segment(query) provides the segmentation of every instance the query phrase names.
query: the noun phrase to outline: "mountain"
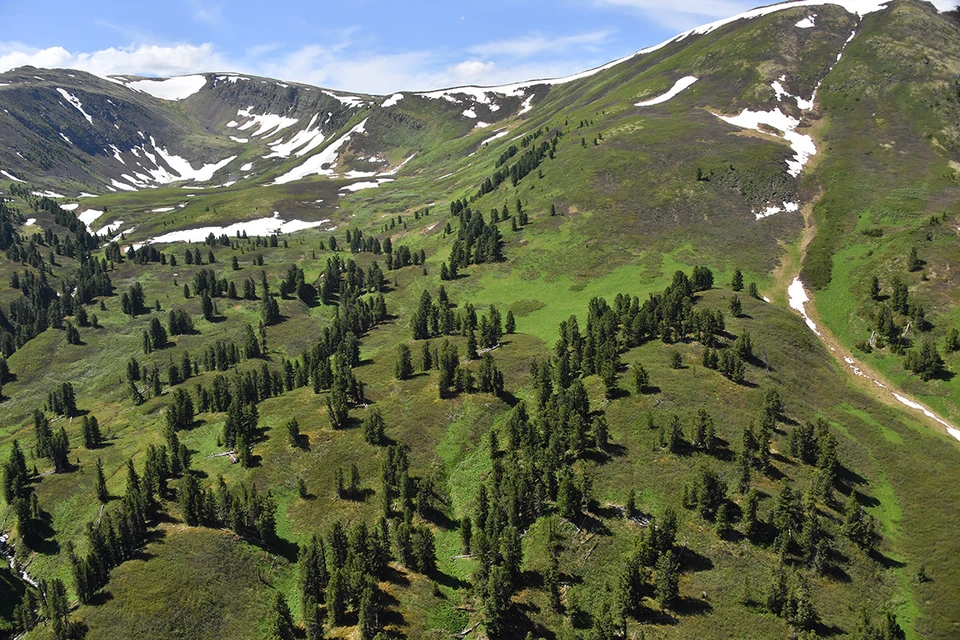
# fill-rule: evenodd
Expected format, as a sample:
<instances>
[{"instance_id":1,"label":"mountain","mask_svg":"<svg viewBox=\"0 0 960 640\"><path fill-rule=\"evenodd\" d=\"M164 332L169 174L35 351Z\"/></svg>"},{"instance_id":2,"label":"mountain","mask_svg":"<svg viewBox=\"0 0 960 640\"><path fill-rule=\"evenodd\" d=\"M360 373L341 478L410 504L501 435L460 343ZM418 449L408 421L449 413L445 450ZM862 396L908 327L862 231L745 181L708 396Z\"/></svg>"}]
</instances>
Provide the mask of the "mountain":
<instances>
[{"instance_id":1,"label":"mountain","mask_svg":"<svg viewBox=\"0 0 960 640\"><path fill-rule=\"evenodd\" d=\"M843 0L776 4L700 27L598 68L564 78L371 96L225 72L159 79L23 68L0 75L0 351L0 461L5 465L0 550L27 574L0 571L0 633L27 626L27 638L288 637L288 618L309 635L320 617L326 637L763 637L948 638L956 635L960 545L951 524L960 513L960 490L952 480L960 457L960 296L955 280L960 192L960 27L955 17L918 0ZM35 607L29 581L64 584L44 588L53 606Z\"/></svg>"}]
</instances>

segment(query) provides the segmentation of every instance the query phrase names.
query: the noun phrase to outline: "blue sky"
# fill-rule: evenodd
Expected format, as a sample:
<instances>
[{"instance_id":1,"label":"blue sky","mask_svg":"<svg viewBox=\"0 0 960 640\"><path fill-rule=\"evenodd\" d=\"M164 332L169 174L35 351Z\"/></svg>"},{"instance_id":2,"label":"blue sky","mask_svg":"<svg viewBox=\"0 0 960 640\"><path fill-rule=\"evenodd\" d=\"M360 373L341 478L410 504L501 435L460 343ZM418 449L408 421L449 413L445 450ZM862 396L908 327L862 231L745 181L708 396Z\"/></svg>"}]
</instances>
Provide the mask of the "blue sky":
<instances>
[{"instance_id":1,"label":"blue sky","mask_svg":"<svg viewBox=\"0 0 960 640\"><path fill-rule=\"evenodd\" d=\"M484 2L426 2L406 3L375 0L241 2L221 0L108 1L104 0L15 2L0 0L4 25L17 25L0 33L0 71L22 65L81 68L99 74L173 75L204 71L238 71L309 83L336 89L384 94L399 90L424 90L462 84L492 84L569 74L598 65L662 41L686 29L748 10L763 0L593 0L544 2L532 0L488 0ZM941 9L954 0L936 0Z\"/></svg>"}]
</instances>

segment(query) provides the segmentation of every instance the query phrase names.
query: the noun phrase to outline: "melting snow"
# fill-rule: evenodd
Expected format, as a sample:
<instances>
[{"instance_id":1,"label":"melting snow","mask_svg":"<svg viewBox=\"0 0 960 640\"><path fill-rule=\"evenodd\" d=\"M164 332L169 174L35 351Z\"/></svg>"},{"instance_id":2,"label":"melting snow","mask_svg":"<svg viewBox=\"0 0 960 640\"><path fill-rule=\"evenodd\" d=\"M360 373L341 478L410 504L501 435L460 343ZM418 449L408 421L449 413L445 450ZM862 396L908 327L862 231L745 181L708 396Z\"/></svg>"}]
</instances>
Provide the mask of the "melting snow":
<instances>
[{"instance_id":1,"label":"melting snow","mask_svg":"<svg viewBox=\"0 0 960 640\"><path fill-rule=\"evenodd\" d=\"M273 184L285 184L312 175L334 175L333 164L337 161L339 149L350 140L353 135L364 132L367 120L366 118L342 136L333 142L319 153L309 158L299 165L276 179ZM329 165L326 169L323 165Z\"/></svg>"},{"instance_id":2,"label":"melting snow","mask_svg":"<svg viewBox=\"0 0 960 640\"><path fill-rule=\"evenodd\" d=\"M74 211L80 206L79 203L70 203L68 204L64 204L60 205L60 208L67 211Z\"/></svg>"},{"instance_id":3,"label":"melting snow","mask_svg":"<svg viewBox=\"0 0 960 640\"><path fill-rule=\"evenodd\" d=\"M31 194L38 197L57 198L65 198L66 196L49 190L47 191L32 191Z\"/></svg>"},{"instance_id":4,"label":"melting snow","mask_svg":"<svg viewBox=\"0 0 960 640\"><path fill-rule=\"evenodd\" d=\"M73 144L71 140L66 135L61 132L59 134L61 138L65 140L67 143L72 145Z\"/></svg>"},{"instance_id":5,"label":"melting snow","mask_svg":"<svg viewBox=\"0 0 960 640\"><path fill-rule=\"evenodd\" d=\"M175 101L184 99L200 91L206 83L206 78L201 75L189 75L156 80L152 79L147 79L129 82L125 83L128 87L148 94L161 99Z\"/></svg>"},{"instance_id":6,"label":"melting snow","mask_svg":"<svg viewBox=\"0 0 960 640\"><path fill-rule=\"evenodd\" d=\"M324 90L323 93L336 99L349 107L359 107L364 105L365 101L360 97L349 95L339 95L332 92Z\"/></svg>"},{"instance_id":7,"label":"melting snow","mask_svg":"<svg viewBox=\"0 0 960 640\"><path fill-rule=\"evenodd\" d=\"M250 171L253 167L253 163L244 163L240 168L240 170L246 172L246 171Z\"/></svg>"},{"instance_id":8,"label":"melting snow","mask_svg":"<svg viewBox=\"0 0 960 640\"><path fill-rule=\"evenodd\" d=\"M764 125L780 131L781 135L777 136L789 142L796 155L793 160L787 160L788 172L792 177L797 177L810 156L816 155L816 149L811 136L797 133L795 129L801 124L799 120L783 114L778 107L771 112L755 111L745 109L737 116L728 117L716 114L721 119L736 126L770 134L759 126Z\"/></svg>"},{"instance_id":9,"label":"melting snow","mask_svg":"<svg viewBox=\"0 0 960 640\"><path fill-rule=\"evenodd\" d=\"M25 221L24 226L29 226L33 225L36 221L36 218L29 218Z\"/></svg>"},{"instance_id":10,"label":"melting snow","mask_svg":"<svg viewBox=\"0 0 960 640\"><path fill-rule=\"evenodd\" d=\"M798 277L793 280L788 288L789 306L799 312L804 319L807 325L816 335L820 336L821 334L815 324L807 314L804 306L809 300L802 283Z\"/></svg>"},{"instance_id":11,"label":"melting snow","mask_svg":"<svg viewBox=\"0 0 960 640\"><path fill-rule=\"evenodd\" d=\"M399 165L388 171L380 173L379 175L384 176L397 175L395 174L417 155L415 153L410 156L401 162Z\"/></svg>"},{"instance_id":12,"label":"melting snow","mask_svg":"<svg viewBox=\"0 0 960 640\"><path fill-rule=\"evenodd\" d=\"M475 125L474 129L477 129L489 127L491 123L489 123L482 121L477 121L476 125Z\"/></svg>"},{"instance_id":13,"label":"melting snow","mask_svg":"<svg viewBox=\"0 0 960 640\"><path fill-rule=\"evenodd\" d=\"M464 110L462 113L463 116L469 118L476 119L477 115L473 108L469 108L471 109Z\"/></svg>"},{"instance_id":14,"label":"melting snow","mask_svg":"<svg viewBox=\"0 0 960 640\"><path fill-rule=\"evenodd\" d=\"M277 134L282 130L298 122L297 118L290 118L274 114L256 114L252 113L253 106L244 109L239 109L236 114L249 120L236 128L242 132L258 125L258 129L250 134L255 137L262 136L267 137Z\"/></svg>"},{"instance_id":15,"label":"melting snow","mask_svg":"<svg viewBox=\"0 0 960 640\"><path fill-rule=\"evenodd\" d=\"M83 109L81 101L75 96L61 88L57 88L57 91L75 108L80 111L90 124L93 124L93 118Z\"/></svg>"},{"instance_id":16,"label":"melting snow","mask_svg":"<svg viewBox=\"0 0 960 640\"><path fill-rule=\"evenodd\" d=\"M159 207L161 208L156 208L151 210L152 213L164 213L172 211L174 211L176 207Z\"/></svg>"},{"instance_id":17,"label":"melting snow","mask_svg":"<svg viewBox=\"0 0 960 640\"><path fill-rule=\"evenodd\" d=\"M952 436L960 440L960 431L951 427L948 423L927 409L922 405L900 395L896 393L893 393L894 397L903 404L913 409L922 411L924 415L936 421L946 427Z\"/></svg>"},{"instance_id":18,"label":"melting snow","mask_svg":"<svg viewBox=\"0 0 960 640\"><path fill-rule=\"evenodd\" d=\"M817 14L811 14L811 15L796 23L795 25L797 28L806 29L811 28L815 26L815 19L817 16Z\"/></svg>"},{"instance_id":19,"label":"melting snow","mask_svg":"<svg viewBox=\"0 0 960 640\"><path fill-rule=\"evenodd\" d=\"M8 178L16 182L20 182L23 183L24 181L18 178L12 174L4 170L0 170L0 174L2 174Z\"/></svg>"},{"instance_id":20,"label":"melting snow","mask_svg":"<svg viewBox=\"0 0 960 640\"><path fill-rule=\"evenodd\" d=\"M136 187L120 182L115 179L111 179L111 184L116 188L125 191L137 191Z\"/></svg>"},{"instance_id":21,"label":"melting snow","mask_svg":"<svg viewBox=\"0 0 960 640\"><path fill-rule=\"evenodd\" d=\"M380 178L373 181L366 181L358 182L341 187L341 191L346 191L355 192L366 189L379 187L381 184L394 181L390 178Z\"/></svg>"},{"instance_id":22,"label":"melting snow","mask_svg":"<svg viewBox=\"0 0 960 640\"><path fill-rule=\"evenodd\" d=\"M279 217L279 212L274 212L273 216L233 224L226 227L207 227L170 232L147 241L149 243L201 242L206 239L209 234L234 236L238 233L263 236L279 233L291 233L302 230L317 227L330 221L326 219L314 222L308 222L297 220L286 222Z\"/></svg>"},{"instance_id":23,"label":"melting snow","mask_svg":"<svg viewBox=\"0 0 960 640\"><path fill-rule=\"evenodd\" d=\"M382 108L386 108L394 106L402 100L403 96L401 93L396 93L391 96L382 103L381 106Z\"/></svg>"},{"instance_id":24,"label":"melting snow","mask_svg":"<svg viewBox=\"0 0 960 640\"><path fill-rule=\"evenodd\" d=\"M753 211L756 218L758 220L786 211L787 212L795 212L799 210L799 205L796 203L784 201L782 206L768 206L759 212Z\"/></svg>"},{"instance_id":25,"label":"melting snow","mask_svg":"<svg viewBox=\"0 0 960 640\"><path fill-rule=\"evenodd\" d=\"M302 157L322 144L325 139L319 124L315 129L314 126L320 114L314 114L306 128L296 134L286 142L278 141L269 145L273 151L263 158L271 158L275 157L286 158L295 153L297 157Z\"/></svg>"},{"instance_id":26,"label":"melting snow","mask_svg":"<svg viewBox=\"0 0 960 640\"><path fill-rule=\"evenodd\" d=\"M481 147L501 137L503 137L509 134L509 129L504 129L497 132L490 137L482 141L480 144Z\"/></svg>"},{"instance_id":27,"label":"melting snow","mask_svg":"<svg viewBox=\"0 0 960 640\"><path fill-rule=\"evenodd\" d=\"M250 140L247 138L242 138L234 136L229 136L229 139L235 142L240 143L246 143Z\"/></svg>"},{"instance_id":28,"label":"melting snow","mask_svg":"<svg viewBox=\"0 0 960 640\"><path fill-rule=\"evenodd\" d=\"M668 91L660 96L649 100L636 103L635 106L641 107L659 104L668 101L696 82L698 78L691 76L686 76L676 81L672 88Z\"/></svg>"}]
</instances>

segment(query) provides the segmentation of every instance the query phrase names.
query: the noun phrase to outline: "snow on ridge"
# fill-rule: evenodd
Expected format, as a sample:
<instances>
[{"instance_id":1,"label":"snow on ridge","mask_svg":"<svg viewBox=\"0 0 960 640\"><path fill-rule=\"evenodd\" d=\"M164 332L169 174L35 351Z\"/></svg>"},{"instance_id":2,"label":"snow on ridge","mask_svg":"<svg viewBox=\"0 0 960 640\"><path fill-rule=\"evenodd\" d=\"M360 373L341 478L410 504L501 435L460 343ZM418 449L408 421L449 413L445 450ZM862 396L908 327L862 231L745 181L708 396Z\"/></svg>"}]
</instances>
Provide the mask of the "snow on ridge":
<instances>
[{"instance_id":1,"label":"snow on ridge","mask_svg":"<svg viewBox=\"0 0 960 640\"><path fill-rule=\"evenodd\" d=\"M296 220L285 221L280 218L279 212L274 212L272 217L268 217L236 223L225 227L213 226L175 231L144 241L150 243L203 242L212 232L215 236L226 235L233 237L238 233L246 233L252 236L264 236L276 233L283 234L321 226L329 222L328 219L311 222Z\"/></svg>"},{"instance_id":2,"label":"snow on ridge","mask_svg":"<svg viewBox=\"0 0 960 640\"><path fill-rule=\"evenodd\" d=\"M275 114L256 114L252 113L252 106L245 109L238 109L237 115L249 119L245 123L236 127L240 132L258 126L257 130L250 134L254 137L269 137L277 134L284 129L300 121L296 118L291 118Z\"/></svg>"},{"instance_id":3,"label":"snow on ridge","mask_svg":"<svg viewBox=\"0 0 960 640\"><path fill-rule=\"evenodd\" d=\"M477 115L474 109L471 106L471 108L464 110L462 113L463 116L468 118L475 119L477 118Z\"/></svg>"},{"instance_id":4,"label":"snow on ridge","mask_svg":"<svg viewBox=\"0 0 960 640\"><path fill-rule=\"evenodd\" d=\"M693 76L686 76L677 80L671 89L659 96L645 101L638 102L634 106L642 107L660 104L668 101L695 83L698 79Z\"/></svg>"},{"instance_id":5,"label":"snow on ridge","mask_svg":"<svg viewBox=\"0 0 960 640\"><path fill-rule=\"evenodd\" d=\"M350 140L353 135L365 132L365 125L367 120L366 118L351 129L320 152L310 157L298 166L275 179L272 184L276 185L285 184L312 175L324 175L329 176L334 174L334 167L338 157L339 149ZM327 169L323 168L324 164L330 165Z\"/></svg>"},{"instance_id":6,"label":"snow on ridge","mask_svg":"<svg viewBox=\"0 0 960 640\"><path fill-rule=\"evenodd\" d=\"M186 76L178 76L162 79L145 79L123 83L129 88L140 91L161 99L171 101L182 100L200 91L206 85L207 79L204 75L190 75Z\"/></svg>"},{"instance_id":7,"label":"snow on ridge","mask_svg":"<svg viewBox=\"0 0 960 640\"><path fill-rule=\"evenodd\" d=\"M403 96L401 93L395 93L384 101L380 106L382 108L386 108L394 106L402 100Z\"/></svg>"},{"instance_id":8,"label":"snow on ridge","mask_svg":"<svg viewBox=\"0 0 960 640\"><path fill-rule=\"evenodd\" d=\"M269 144L273 152L263 157L267 159L275 157L286 158L295 153L297 157L301 157L322 144L325 138L321 130L321 125L313 128L320 114L315 114L311 119L306 128L298 132L286 142L279 141Z\"/></svg>"},{"instance_id":9,"label":"snow on ridge","mask_svg":"<svg viewBox=\"0 0 960 640\"><path fill-rule=\"evenodd\" d=\"M348 107L361 107L367 103L364 99L357 96L349 95L339 95L331 91L323 90L322 93L336 99Z\"/></svg>"},{"instance_id":10,"label":"snow on ridge","mask_svg":"<svg viewBox=\"0 0 960 640\"><path fill-rule=\"evenodd\" d=\"M73 107L80 111L89 123L93 125L93 118L83 109L81 101L75 96L61 88L57 88L57 92L61 94Z\"/></svg>"}]
</instances>

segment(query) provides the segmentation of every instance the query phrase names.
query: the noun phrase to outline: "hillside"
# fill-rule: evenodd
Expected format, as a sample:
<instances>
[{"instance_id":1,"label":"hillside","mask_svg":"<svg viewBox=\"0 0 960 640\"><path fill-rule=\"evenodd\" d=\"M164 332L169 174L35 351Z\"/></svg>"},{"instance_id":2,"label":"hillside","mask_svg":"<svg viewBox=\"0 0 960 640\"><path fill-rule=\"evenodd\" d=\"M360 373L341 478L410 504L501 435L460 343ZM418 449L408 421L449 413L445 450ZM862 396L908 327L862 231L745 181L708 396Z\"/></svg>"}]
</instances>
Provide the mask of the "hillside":
<instances>
[{"instance_id":1,"label":"hillside","mask_svg":"<svg viewBox=\"0 0 960 640\"><path fill-rule=\"evenodd\" d=\"M4 464L3 549L37 586L0 573L0 632L36 638L294 637L476 638L757 637L947 638L956 636L960 546L950 524L960 513L960 491L951 480L960 460L960 322L956 270L959 152L955 140L960 31L952 17L915 0L770 6L700 28L575 77L369 97L224 71L162 80L23 68L0 75L0 250L0 462Z\"/></svg>"}]
</instances>

